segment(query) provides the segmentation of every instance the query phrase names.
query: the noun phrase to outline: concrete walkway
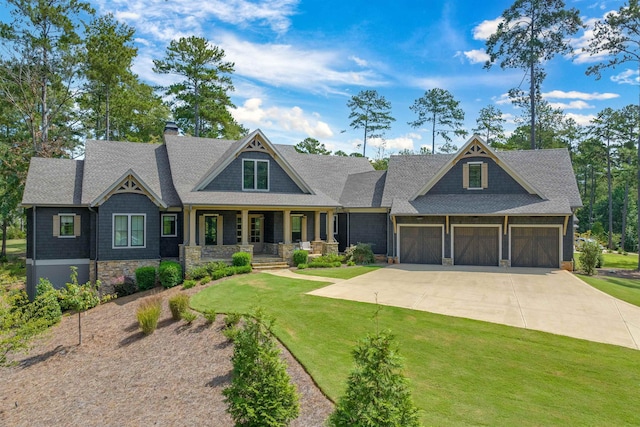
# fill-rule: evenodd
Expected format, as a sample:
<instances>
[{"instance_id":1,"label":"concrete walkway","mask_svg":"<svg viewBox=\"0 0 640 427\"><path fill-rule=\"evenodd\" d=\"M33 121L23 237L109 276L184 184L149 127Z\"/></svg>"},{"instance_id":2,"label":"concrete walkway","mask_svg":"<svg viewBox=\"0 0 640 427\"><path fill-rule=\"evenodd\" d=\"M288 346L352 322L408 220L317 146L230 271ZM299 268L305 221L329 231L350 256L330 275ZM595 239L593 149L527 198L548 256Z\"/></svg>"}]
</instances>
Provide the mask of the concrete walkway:
<instances>
[{"instance_id":1,"label":"concrete walkway","mask_svg":"<svg viewBox=\"0 0 640 427\"><path fill-rule=\"evenodd\" d=\"M468 318L536 330L599 342L640 349L640 308L616 299L588 285L566 271L530 268L467 267L459 266L450 267L402 264L376 270L349 280L340 280L329 286L310 292L312 295L374 303L377 295L377 303L447 315ZM333 281L329 279L282 272L282 275L310 280Z\"/></svg>"}]
</instances>

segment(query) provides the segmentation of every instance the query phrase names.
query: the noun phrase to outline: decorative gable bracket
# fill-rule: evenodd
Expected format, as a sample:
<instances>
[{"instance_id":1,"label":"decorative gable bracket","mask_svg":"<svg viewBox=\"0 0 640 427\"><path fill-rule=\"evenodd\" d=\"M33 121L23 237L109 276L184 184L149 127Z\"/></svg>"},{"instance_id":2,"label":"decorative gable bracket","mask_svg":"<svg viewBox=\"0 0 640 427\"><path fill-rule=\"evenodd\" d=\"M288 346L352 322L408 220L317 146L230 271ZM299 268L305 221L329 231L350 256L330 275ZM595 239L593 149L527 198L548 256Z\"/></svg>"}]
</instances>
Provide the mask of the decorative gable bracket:
<instances>
[{"instance_id":1,"label":"decorative gable bracket","mask_svg":"<svg viewBox=\"0 0 640 427\"><path fill-rule=\"evenodd\" d=\"M125 174L100 195L90 203L91 208L102 204L112 196L115 194L123 194L127 193L145 195L155 204L159 207L167 208L167 204L163 202L161 198L156 195L133 170L129 169Z\"/></svg>"}]
</instances>

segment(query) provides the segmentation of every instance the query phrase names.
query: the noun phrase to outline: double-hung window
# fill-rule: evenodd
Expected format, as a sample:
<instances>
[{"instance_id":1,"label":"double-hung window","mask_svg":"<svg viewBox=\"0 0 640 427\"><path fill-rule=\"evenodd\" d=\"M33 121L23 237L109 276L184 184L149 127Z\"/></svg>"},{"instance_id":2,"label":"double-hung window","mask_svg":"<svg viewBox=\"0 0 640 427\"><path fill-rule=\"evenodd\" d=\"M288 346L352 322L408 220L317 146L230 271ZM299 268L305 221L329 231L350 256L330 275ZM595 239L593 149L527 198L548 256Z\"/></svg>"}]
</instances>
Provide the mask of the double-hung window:
<instances>
[{"instance_id":1,"label":"double-hung window","mask_svg":"<svg viewBox=\"0 0 640 427\"><path fill-rule=\"evenodd\" d=\"M255 190L268 191L269 187L269 160L259 160L243 159L243 190Z\"/></svg>"},{"instance_id":2,"label":"double-hung window","mask_svg":"<svg viewBox=\"0 0 640 427\"><path fill-rule=\"evenodd\" d=\"M177 214L162 214L162 224L161 237L177 237Z\"/></svg>"},{"instance_id":3,"label":"double-hung window","mask_svg":"<svg viewBox=\"0 0 640 427\"><path fill-rule=\"evenodd\" d=\"M488 188L488 163L484 162L470 162L463 164L463 188L470 190L479 190Z\"/></svg>"},{"instance_id":4,"label":"double-hung window","mask_svg":"<svg viewBox=\"0 0 640 427\"><path fill-rule=\"evenodd\" d=\"M113 214L113 248L143 248L147 245L145 239L146 233L146 214Z\"/></svg>"},{"instance_id":5,"label":"double-hung window","mask_svg":"<svg viewBox=\"0 0 640 427\"><path fill-rule=\"evenodd\" d=\"M81 217L77 214L71 213L61 213L53 216L53 236L60 238L72 238L80 236L81 229L80 224Z\"/></svg>"}]
</instances>

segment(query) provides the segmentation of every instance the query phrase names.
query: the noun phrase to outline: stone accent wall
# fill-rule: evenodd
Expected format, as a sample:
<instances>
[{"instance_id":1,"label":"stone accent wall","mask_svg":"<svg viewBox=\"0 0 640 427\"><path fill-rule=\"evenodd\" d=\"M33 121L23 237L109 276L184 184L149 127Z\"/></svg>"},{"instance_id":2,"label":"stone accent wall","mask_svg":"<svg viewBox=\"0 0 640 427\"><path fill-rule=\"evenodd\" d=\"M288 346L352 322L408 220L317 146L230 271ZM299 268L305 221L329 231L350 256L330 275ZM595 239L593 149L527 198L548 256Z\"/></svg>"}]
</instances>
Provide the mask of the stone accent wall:
<instances>
[{"instance_id":1,"label":"stone accent wall","mask_svg":"<svg viewBox=\"0 0 640 427\"><path fill-rule=\"evenodd\" d=\"M574 265L573 261L562 261L561 268L561 269L569 271L573 271L574 269Z\"/></svg>"},{"instance_id":2,"label":"stone accent wall","mask_svg":"<svg viewBox=\"0 0 640 427\"><path fill-rule=\"evenodd\" d=\"M511 260L507 259L501 259L499 265L501 267L511 267Z\"/></svg>"},{"instance_id":3,"label":"stone accent wall","mask_svg":"<svg viewBox=\"0 0 640 427\"><path fill-rule=\"evenodd\" d=\"M264 248L263 253L267 254L278 255L278 244L276 243L264 243Z\"/></svg>"},{"instance_id":4,"label":"stone accent wall","mask_svg":"<svg viewBox=\"0 0 640 427\"><path fill-rule=\"evenodd\" d=\"M126 276L135 277L135 270L140 267L147 266L152 266L156 268L159 266L160 260L142 259L144 260L120 260L98 261L98 272L97 277L101 282L101 286L100 291L101 295L110 294L114 292L114 288L110 281L120 276Z\"/></svg>"},{"instance_id":5,"label":"stone accent wall","mask_svg":"<svg viewBox=\"0 0 640 427\"><path fill-rule=\"evenodd\" d=\"M452 266L453 264L453 259L451 258L442 258L442 265L445 266Z\"/></svg>"},{"instance_id":6,"label":"stone accent wall","mask_svg":"<svg viewBox=\"0 0 640 427\"><path fill-rule=\"evenodd\" d=\"M322 253L323 255L334 254L338 254L338 243L336 242L328 243L330 242L323 242Z\"/></svg>"},{"instance_id":7,"label":"stone accent wall","mask_svg":"<svg viewBox=\"0 0 640 427\"><path fill-rule=\"evenodd\" d=\"M322 241L317 240L311 242L312 253L315 254L322 254L323 252L323 246L324 242Z\"/></svg>"},{"instance_id":8,"label":"stone accent wall","mask_svg":"<svg viewBox=\"0 0 640 427\"><path fill-rule=\"evenodd\" d=\"M202 246L188 246L180 245L180 261L185 272L186 272L192 268L204 265L213 260L230 260L235 252L246 252L253 255L253 245L216 245L200 247Z\"/></svg>"},{"instance_id":9,"label":"stone accent wall","mask_svg":"<svg viewBox=\"0 0 640 427\"><path fill-rule=\"evenodd\" d=\"M278 246L278 256L291 265L292 265L293 259L293 253L295 249L295 245L293 244L289 244L279 243Z\"/></svg>"}]
</instances>

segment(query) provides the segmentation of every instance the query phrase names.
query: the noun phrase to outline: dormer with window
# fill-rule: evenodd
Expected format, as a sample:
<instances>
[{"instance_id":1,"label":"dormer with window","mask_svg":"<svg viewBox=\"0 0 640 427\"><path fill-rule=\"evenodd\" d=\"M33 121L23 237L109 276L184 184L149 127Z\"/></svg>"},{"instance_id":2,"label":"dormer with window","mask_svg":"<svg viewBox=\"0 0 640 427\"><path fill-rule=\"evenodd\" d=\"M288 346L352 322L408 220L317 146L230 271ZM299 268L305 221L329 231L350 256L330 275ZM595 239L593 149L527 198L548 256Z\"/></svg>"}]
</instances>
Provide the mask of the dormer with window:
<instances>
[{"instance_id":1,"label":"dormer with window","mask_svg":"<svg viewBox=\"0 0 640 427\"><path fill-rule=\"evenodd\" d=\"M481 190L488 187L488 163L480 161L472 161L463 164L463 188L470 190Z\"/></svg>"}]
</instances>

